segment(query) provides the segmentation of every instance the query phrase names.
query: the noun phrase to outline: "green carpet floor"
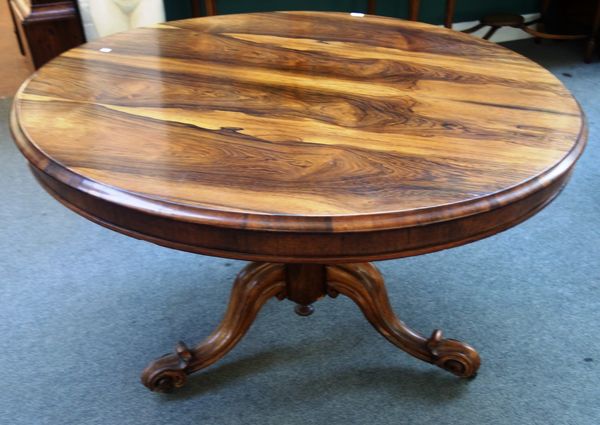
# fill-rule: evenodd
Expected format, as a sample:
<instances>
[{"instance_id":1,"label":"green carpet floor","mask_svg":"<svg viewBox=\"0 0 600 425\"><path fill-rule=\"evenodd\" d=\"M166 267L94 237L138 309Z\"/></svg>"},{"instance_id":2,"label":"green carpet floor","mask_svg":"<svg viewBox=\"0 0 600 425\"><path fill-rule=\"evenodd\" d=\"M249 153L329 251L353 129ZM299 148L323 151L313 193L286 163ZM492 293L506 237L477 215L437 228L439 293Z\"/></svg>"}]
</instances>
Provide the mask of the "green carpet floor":
<instances>
[{"instance_id":1,"label":"green carpet floor","mask_svg":"<svg viewBox=\"0 0 600 425\"><path fill-rule=\"evenodd\" d=\"M232 280L244 262L198 256L162 248L106 230L68 211L37 186L11 140L7 125L9 101L0 101L0 363L4 375L0 399L0 424L220 424L544 424L600 424L600 195L600 63L582 64L579 50L571 44L544 43L541 47L527 41L510 44L552 70L577 96L589 118L590 143L569 185L556 201L528 222L494 237L459 248L420 257L378 263L388 282L393 307L408 324L426 334L439 326L447 336L466 340L479 350L484 363L476 380L464 381L405 355L372 330L353 303L343 297L320 301L310 318L295 316L291 302L269 301L244 340L222 362L191 378L187 387L171 395L150 394L139 382L139 373L149 360L172 350L178 339L195 344L215 327L223 312Z\"/></svg>"}]
</instances>

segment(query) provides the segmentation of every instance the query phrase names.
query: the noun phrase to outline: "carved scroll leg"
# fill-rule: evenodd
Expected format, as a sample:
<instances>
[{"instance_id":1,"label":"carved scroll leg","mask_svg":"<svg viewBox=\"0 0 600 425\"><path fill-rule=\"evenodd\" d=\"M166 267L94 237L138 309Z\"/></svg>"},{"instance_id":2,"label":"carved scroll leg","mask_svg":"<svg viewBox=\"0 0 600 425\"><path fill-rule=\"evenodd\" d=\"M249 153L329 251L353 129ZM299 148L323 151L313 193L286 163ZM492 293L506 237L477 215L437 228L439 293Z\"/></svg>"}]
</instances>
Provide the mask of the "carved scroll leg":
<instances>
[{"instance_id":1,"label":"carved scroll leg","mask_svg":"<svg viewBox=\"0 0 600 425\"><path fill-rule=\"evenodd\" d=\"M190 349L182 343L178 343L175 354L168 354L150 363L143 372L141 376L142 383L152 391L165 392L184 385L187 375L209 366L221 358L235 346L247 331L253 322L258 312L268 299L275 296L282 300L285 296L285 280L284 265L280 264L260 263L250 263L237 277L232 290L228 307L224 317L218 328L201 343Z\"/></svg>"},{"instance_id":2,"label":"carved scroll leg","mask_svg":"<svg viewBox=\"0 0 600 425\"><path fill-rule=\"evenodd\" d=\"M432 336L428 339L413 331L396 317L390 305L383 279L378 270L372 264L366 263L327 266L327 282L329 294L334 297L339 293L348 296L357 304L373 327L392 343L412 356L436 365L451 372L460 377L474 377L480 365L480 358L478 354L471 346L456 340L443 338L441 331L437 330L433 332Z\"/></svg>"}]
</instances>

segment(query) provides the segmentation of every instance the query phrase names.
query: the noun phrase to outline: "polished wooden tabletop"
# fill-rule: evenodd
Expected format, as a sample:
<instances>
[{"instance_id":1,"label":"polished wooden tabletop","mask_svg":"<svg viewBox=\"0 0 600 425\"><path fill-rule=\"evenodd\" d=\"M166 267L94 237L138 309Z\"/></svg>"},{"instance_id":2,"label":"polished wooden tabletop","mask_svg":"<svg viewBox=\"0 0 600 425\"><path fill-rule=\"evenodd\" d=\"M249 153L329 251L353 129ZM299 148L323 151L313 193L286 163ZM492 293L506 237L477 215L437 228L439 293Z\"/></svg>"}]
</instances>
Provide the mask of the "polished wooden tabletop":
<instances>
[{"instance_id":1,"label":"polished wooden tabletop","mask_svg":"<svg viewBox=\"0 0 600 425\"><path fill-rule=\"evenodd\" d=\"M531 61L501 46L443 28L388 18L341 13L281 12L220 16L172 22L113 35L68 51L38 71L16 96L12 126L17 142L51 192L76 210L114 228L169 246L209 253L226 248L202 246L204 242L163 237L95 212L92 202L105 202L156 218L218 228L277 233L352 233L407 229L466 219L532 198L502 222L485 224L452 240L440 234L461 231L468 224L437 230L439 237L420 248L393 246L368 252L371 258L402 256L462 243L502 230L532 214L552 199L563 186L586 141L585 119L575 99L553 75ZM249 253L246 242L227 236L237 258L271 258L285 243ZM328 257L357 258L367 254L333 248ZM94 198L77 204L74 193L66 195L58 186ZM406 234L400 244L416 239L418 234ZM295 256L295 250L280 255L288 259Z\"/></svg>"}]
</instances>

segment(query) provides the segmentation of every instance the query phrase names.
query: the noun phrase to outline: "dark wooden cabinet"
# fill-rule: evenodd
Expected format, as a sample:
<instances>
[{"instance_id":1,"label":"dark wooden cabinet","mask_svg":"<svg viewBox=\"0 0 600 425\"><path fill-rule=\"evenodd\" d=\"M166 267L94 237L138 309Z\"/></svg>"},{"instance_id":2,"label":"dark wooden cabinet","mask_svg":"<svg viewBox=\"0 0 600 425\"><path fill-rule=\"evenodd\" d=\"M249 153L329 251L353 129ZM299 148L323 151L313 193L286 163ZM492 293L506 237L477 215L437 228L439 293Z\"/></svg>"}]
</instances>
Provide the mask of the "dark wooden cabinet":
<instances>
[{"instance_id":1,"label":"dark wooden cabinet","mask_svg":"<svg viewBox=\"0 0 600 425\"><path fill-rule=\"evenodd\" d=\"M76 0L63 1L49 0L9 0L10 8L14 19L17 35L24 54L29 57L34 68L38 68L64 51L84 43L85 39Z\"/></svg>"}]
</instances>

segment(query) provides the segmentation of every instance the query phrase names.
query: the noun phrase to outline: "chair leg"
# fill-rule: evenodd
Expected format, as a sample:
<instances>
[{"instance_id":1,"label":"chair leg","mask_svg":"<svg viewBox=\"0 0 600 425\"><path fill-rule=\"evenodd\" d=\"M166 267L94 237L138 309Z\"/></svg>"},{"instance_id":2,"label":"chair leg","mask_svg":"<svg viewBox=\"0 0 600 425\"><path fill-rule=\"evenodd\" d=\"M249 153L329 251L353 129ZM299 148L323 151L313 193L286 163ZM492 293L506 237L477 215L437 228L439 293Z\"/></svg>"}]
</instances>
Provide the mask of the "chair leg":
<instances>
[{"instance_id":1,"label":"chair leg","mask_svg":"<svg viewBox=\"0 0 600 425\"><path fill-rule=\"evenodd\" d=\"M409 7L409 20L413 21L417 21L418 19L420 8L420 0L410 0Z\"/></svg>"},{"instance_id":2,"label":"chair leg","mask_svg":"<svg viewBox=\"0 0 600 425\"><path fill-rule=\"evenodd\" d=\"M201 15L200 9L199 0L192 0L190 1L192 12L192 17L200 17Z\"/></svg>"},{"instance_id":3,"label":"chair leg","mask_svg":"<svg viewBox=\"0 0 600 425\"><path fill-rule=\"evenodd\" d=\"M447 0L446 3L445 25L446 28L452 29L452 26L455 12L456 0Z\"/></svg>"},{"instance_id":4,"label":"chair leg","mask_svg":"<svg viewBox=\"0 0 600 425\"><path fill-rule=\"evenodd\" d=\"M367 3L367 13L370 14L375 15L377 11L376 0L368 0Z\"/></svg>"},{"instance_id":5,"label":"chair leg","mask_svg":"<svg viewBox=\"0 0 600 425\"><path fill-rule=\"evenodd\" d=\"M488 31L483 37L483 39L488 40L493 36L500 27L492 26Z\"/></svg>"},{"instance_id":6,"label":"chair leg","mask_svg":"<svg viewBox=\"0 0 600 425\"><path fill-rule=\"evenodd\" d=\"M213 16L217 14L216 4L216 0L205 0L205 6L206 16Z\"/></svg>"},{"instance_id":7,"label":"chair leg","mask_svg":"<svg viewBox=\"0 0 600 425\"><path fill-rule=\"evenodd\" d=\"M592 59L593 53L596 47L596 40L600 31L600 3L597 3L596 9L593 21L592 28L586 47L584 56L584 60L586 63L590 63Z\"/></svg>"},{"instance_id":8,"label":"chair leg","mask_svg":"<svg viewBox=\"0 0 600 425\"><path fill-rule=\"evenodd\" d=\"M485 27L485 25L481 23L478 23L478 24L468 29L461 31L464 33L470 34L471 33L475 32Z\"/></svg>"}]
</instances>

